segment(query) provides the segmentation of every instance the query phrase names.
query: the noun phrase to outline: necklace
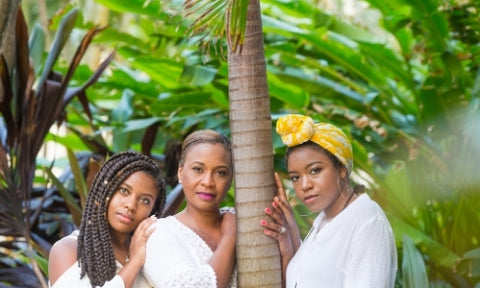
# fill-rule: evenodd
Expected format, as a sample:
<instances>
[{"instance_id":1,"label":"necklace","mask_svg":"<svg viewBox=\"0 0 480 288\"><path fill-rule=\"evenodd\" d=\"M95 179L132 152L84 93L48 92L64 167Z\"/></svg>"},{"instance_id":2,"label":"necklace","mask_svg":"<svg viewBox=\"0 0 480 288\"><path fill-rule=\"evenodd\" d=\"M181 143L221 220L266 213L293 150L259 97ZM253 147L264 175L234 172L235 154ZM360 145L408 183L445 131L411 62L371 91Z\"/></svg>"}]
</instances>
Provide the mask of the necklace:
<instances>
[{"instance_id":1,"label":"necklace","mask_svg":"<svg viewBox=\"0 0 480 288\"><path fill-rule=\"evenodd\" d=\"M130 259L129 253L127 252L128 253L124 256L121 254L124 254L117 251L115 254L115 259L116 257L117 261L121 263L121 264L128 263Z\"/></svg>"},{"instance_id":2,"label":"necklace","mask_svg":"<svg viewBox=\"0 0 480 288\"><path fill-rule=\"evenodd\" d=\"M353 191L352 192L349 196L344 206L341 211L343 211L349 204L353 197L356 193Z\"/></svg>"},{"instance_id":3,"label":"necklace","mask_svg":"<svg viewBox=\"0 0 480 288\"><path fill-rule=\"evenodd\" d=\"M114 254L117 261L121 263L121 264L128 263L130 259L129 250L122 250L114 248Z\"/></svg>"}]
</instances>

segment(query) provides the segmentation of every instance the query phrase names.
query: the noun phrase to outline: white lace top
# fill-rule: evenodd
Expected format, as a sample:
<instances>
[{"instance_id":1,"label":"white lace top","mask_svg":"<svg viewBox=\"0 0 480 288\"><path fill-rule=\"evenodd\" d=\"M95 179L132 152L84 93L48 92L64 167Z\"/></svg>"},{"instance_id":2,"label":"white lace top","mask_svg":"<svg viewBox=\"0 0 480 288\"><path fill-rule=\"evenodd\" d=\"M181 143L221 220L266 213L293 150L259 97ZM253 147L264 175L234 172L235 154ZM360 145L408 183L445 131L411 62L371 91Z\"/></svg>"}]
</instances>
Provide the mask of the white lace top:
<instances>
[{"instance_id":1,"label":"white lace top","mask_svg":"<svg viewBox=\"0 0 480 288\"><path fill-rule=\"evenodd\" d=\"M328 222L323 212L318 215L314 221L312 229L288 265L286 278L287 282L287 288L325 287L338 288L356 288L360 287L371 288L386 288L394 286L397 267L397 254L392 230L387 218L380 207L366 194L362 194L339 214Z\"/></svg>"},{"instance_id":2,"label":"white lace top","mask_svg":"<svg viewBox=\"0 0 480 288\"><path fill-rule=\"evenodd\" d=\"M68 270L67 270L61 275L53 285L48 284L50 288L92 288L88 275L86 275L80 279L81 270L77 260ZM103 284L102 288L124 288L125 286L122 278L118 274L113 278ZM150 288L152 287L146 280L140 272L136 278L132 288ZM71 237L77 240L78 231L74 231L67 237ZM116 261L116 268L117 272L123 267L120 262Z\"/></svg>"},{"instance_id":3,"label":"white lace top","mask_svg":"<svg viewBox=\"0 0 480 288\"><path fill-rule=\"evenodd\" d=\"M157 288L212 288L216 287L216 275L212 267L208 263L213 254L213 252L203 239L192 230L179 221L173 215L169 217L158 219L156 224L155 231L149 238L147 242L147 255L143 270L145 276L152 285ZM229 287L236 287L236 271L234 271Z\"/></svg>"}]
</instances>

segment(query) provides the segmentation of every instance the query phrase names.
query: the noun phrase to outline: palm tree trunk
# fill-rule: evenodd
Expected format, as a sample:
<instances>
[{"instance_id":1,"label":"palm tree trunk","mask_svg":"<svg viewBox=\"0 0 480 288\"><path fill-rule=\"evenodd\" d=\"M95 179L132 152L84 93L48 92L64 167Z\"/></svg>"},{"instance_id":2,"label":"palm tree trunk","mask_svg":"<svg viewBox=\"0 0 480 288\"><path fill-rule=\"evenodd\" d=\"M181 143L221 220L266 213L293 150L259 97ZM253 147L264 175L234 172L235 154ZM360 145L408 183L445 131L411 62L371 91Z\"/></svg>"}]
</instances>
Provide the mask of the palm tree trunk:
<instances>
[{"instance_id":1,"label":"palm tree trunk","mask_svg":"<svg viewBox=\"0 0 480 288\"><path fill-rule=\"evenodd\" d=\"M250 0L248 10L245 40L243 48L228 52L230 125L233 149L235 175L234 179L238 237L237 244L237 258L238 280L239 287L245 288L252 287L281 287L281 279L280 260L277 243L263 234L263 230L259 223L261 219L267 217L264 213L264 208L270 205L275 194L272 136L272 126L270 114L270 101L268 92L260 7L259 0Z\"/></svg>"}]
</instances>

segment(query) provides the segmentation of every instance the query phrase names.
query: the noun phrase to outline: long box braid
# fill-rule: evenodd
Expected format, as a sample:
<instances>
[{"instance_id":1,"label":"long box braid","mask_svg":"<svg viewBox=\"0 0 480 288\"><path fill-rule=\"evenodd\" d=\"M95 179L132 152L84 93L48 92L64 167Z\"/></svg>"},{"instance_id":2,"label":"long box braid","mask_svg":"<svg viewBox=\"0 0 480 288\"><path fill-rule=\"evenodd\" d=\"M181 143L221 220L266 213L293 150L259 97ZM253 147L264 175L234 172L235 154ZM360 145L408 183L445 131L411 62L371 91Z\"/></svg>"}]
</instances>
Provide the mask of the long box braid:
<instances>
[{"instance_id":1,"label":"long box braid","mask_svg":"<svg viewBox=\"0 0 480 288\"><path fill-rule=\"evenodd\" d=\"M134 172L141 171L150 175L155 179L158 195L151 215L161 216L166 200L165 183L162 177L160 168L152 159L145 155L135 152L123 152L114 155L105 162L97 173L90 187L82 217L78 239L77 256L78 261L81 268L81 278L87 274L93 287L101 286L116 275L116 262L111 237L109 231L109 224L107 218L107 211L109 202L119 185Z\"/></svg>"}]
</instances>

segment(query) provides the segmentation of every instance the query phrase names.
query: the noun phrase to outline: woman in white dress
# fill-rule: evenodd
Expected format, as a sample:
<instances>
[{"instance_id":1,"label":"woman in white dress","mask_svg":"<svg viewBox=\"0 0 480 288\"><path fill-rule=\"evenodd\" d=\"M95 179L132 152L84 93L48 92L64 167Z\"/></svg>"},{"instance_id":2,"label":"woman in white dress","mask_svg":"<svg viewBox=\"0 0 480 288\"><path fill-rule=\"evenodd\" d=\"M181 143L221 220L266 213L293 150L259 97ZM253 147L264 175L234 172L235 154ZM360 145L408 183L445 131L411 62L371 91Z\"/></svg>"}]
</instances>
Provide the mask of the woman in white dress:
<instances>
[{"instance_id":1,"label":"woman in white dress","mask_svg":"<svg viewBox=\"0 0 480 288\"><path fill-rule=\"evenodd\" d=\"M83 212L80 229L56 242L52 247L49 254L49 286L53 288L59 287L70 287L81 288L85 287L137 288L152 287L139 272L145 260L145 244L148 238L153 231L155 220L154 215L162 212L165 202L165 193L164 184L159 167L153 160L146 156L135 152L124 152L113 155L103 164L91 185Z\"/></svg>"},{"instance_id":2,"label":"woman in white dress","mask_svg":"<svg viewBox=\"0 0 480 288\"><path fill-rule=\"evenodd\" d=\"M157 220L154 232L147 242L147 255L143 270L148 281L156 288L164 288L189 287L193 288L206 287L236 287L236 275L234 267L235 260L236 226L235 217L231 210L219 208L231 185L233 174L231 146L229 139L213 130L200 130L189 134L182 144L182 152L179 163L178 178L183 187L186 203L184 210L175 215Z\"/></svg>"},{"instance_id":3,"label":"woman in white dress","mask_svg":"<svg viewBox=\"0 0 480 288\"><path fill-rule=\"evenodd\" d=\"M397 266L397 254L392 229L382 209L366 194L360 194L364 190L363 186L351 187L349 178L353 165L353 155L350 142L345 134L337 127L326 123L315 124L311 117L300 115L287 115L280 118L277 123L277 132L288 147L286 155L288 173L297 197L314 213L319 213L315 219L310 231L302 242L297 225L279 176L275 175L279 194L274 199L272 206L264 210L274 221L262 220L261 225L265 228L264 233L278 241L281 256L284 285L288 288L323 287L334 288L338 287L353 288L357 287L374 288L386 288L394 286Z\"/></svg>"}]
</instances>

